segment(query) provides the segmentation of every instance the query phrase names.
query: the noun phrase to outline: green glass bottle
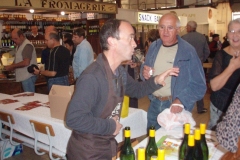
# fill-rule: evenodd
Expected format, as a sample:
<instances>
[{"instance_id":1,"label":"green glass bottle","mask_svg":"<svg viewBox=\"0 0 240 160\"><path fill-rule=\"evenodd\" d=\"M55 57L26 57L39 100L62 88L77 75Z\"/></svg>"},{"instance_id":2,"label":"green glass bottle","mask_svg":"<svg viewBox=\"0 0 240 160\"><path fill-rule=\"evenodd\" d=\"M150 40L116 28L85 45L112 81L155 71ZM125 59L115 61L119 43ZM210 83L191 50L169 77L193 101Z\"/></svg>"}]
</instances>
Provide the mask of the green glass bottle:
<instances>
[{"instance_id":1,"label":"green glass bottle","mask_svg":"<svg viewBox=\"0 0 240 160\"><path fill-rule=\"evenodd\" d=\"M184 160L184 157L186 153L188 144L188 136L190 133L190 125L191 124L188 123L184 124L184 137L182 142L179 148L179 160Z\"/></svg>"},{"instance_id":2,"label":"green glass bottle","mask_svg":"<svg viewBox=\"0 0 240 160\"><path fill-rule=\"evenodd\" d=\"M209 154L209 152L205 136L206 128L206 124L200 123L200 130L201 138L200 142L203 154L203 160L208 160Z\"/></svg>"},{"instance_id":3,"label":"green glass bottle","mask_svg":"<svg viewBox=\"0 0 240 160\"><path fill-rule=\"evenodd\" d=\"M190 134L188 136L188 145L187 150L185 155L184 160L199 160L197 159L196 159L194 155L195 147L194 135Z\"/></svg>"},{"instance_id":4,"label":"green glass bottle","mask_svg":"<svg viewBox=\"0 0 240 160\"><path fill-rule=\"evenodd\" d=\"M145 156L147 157L144 159L149 160L150 160L152 156L157 156L158 152L158 150L155 140L155 127L153 126L151 126L149 132L149 141L147 146Z\"/></svg>"},{"instance_id":5,"label":"green glass bottle","mask_svg":"<svg viewBox=\"0 0 240 160\"><path fill-rule=\"evenodd\" d=\"M203 152L201 146L201 140L200 142L201 139L200 130L198 127L197 130L196 128L194 132L195 146L194 155L196 159L201 160L203 160Z\"/></svg>"},{"instance_id":6,"label":"green glass bottle","mask_svg":"<svg viewBox=\"0 0 240 160\"><path fill-rule=\"evenodd\" d=\"M158 148L158 159L156 160L165 160L165 152L164 148Z\"/></svg>"},{"instance_id":7,"label":"green glass bottle","mask_svg":"<svg viewBox=\"0 0 240 160\"><path fill-rule=\"evenodd\" d=\"M138 160L145 160L145 148L143 147L139 147L138 150Z\"/></svg>"},{"instance_id":8,"label":"green glass bottle","mask_svg":"<svg viewBox=\"0 0 240 160\"><path fill-rule=\"evenodd\" d=\"M135 156L134 151L131 145L130 137L131 133L130 131L130 127L125 127L125 132L124 130L125 138L124 145L123 145L120 155L120 160L135 160Z\"/></svg>"}]
</instances>

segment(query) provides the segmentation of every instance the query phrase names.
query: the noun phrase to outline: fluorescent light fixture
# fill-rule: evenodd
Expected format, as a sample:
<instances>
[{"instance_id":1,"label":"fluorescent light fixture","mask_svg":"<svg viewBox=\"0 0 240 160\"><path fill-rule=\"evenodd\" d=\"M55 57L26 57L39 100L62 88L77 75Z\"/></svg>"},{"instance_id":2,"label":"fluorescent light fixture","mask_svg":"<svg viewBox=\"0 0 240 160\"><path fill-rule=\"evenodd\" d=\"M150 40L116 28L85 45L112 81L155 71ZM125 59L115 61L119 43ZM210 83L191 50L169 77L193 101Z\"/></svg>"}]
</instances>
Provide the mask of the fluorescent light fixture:
<instances>
[{"instance_id":1,"label":"fluorescent light fixture","mask_svg":"<svg viewBox=\"0 0 240 160\"><path fill-rule=\"evenodd\" d=\"M62 10L61 15L65 15L65 12L63 11Z\"/></svg>"},{"instance_id":2,"label":"fluorescent light fixture","mask_svg":"<svg viewBox=\"0 0 240 160\"><path fill-rule=\"evenodd\" d=\"M30 13L34 13L34 9L30 9L30 11L29 9Z\"/></svg>"}]
</instances>

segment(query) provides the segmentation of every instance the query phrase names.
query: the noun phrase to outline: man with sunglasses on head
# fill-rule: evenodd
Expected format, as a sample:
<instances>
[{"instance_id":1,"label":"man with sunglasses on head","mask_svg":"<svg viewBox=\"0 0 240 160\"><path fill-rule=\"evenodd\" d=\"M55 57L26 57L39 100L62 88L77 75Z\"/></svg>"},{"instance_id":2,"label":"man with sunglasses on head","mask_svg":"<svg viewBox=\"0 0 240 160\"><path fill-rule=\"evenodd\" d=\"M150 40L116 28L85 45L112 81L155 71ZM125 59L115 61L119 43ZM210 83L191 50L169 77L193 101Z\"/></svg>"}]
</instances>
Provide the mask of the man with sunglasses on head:
<instances>
[{"instance_id":1,"label":"man with sunglasses on head","mask_svg":"<svg viewBox=\"0 0 240 160\"><path fill-rule=\"evenodd\" d=\"M81 28L76 28L73 32L73 37L72 39L74 43L76 46L76 51L75 51L72 64L73 68L74 75L74 79L77 79L81 74L87 67L88 66L92 63L94 59L94 55L93 50L91 45L86 39L85 30Z\"/></svg>"},{"instance_id":2,"label":"man with sunglasses on head","mask_svg":"<svg viewBox=\"0 0 240 160\"><path fill-rule=\"evenodd\" d=\"M157 130L161 127L157 121L157 115L167 108L170 108L171 113L180 113L184 109L191 112L194 106L195 102L203 98L206 90L206 85L205 78L201 62L198 56L194 47L182 39L178 34L180 30L180 22L176 14L172 13L165 13L159 20L159 30L160 38L152 43L149 48L148 52L146 56L145 62L142 66L142 80L148 79L152 76L150 74L153 70L153 75L157 75L168 69L172 67L178 67L180 72L178 77L167 77L165 81L166 85L158 90L154 92L149 97L151 101L150 106L148 110L147 116L148 122L148 128L153 125Z\"/></svg>"}]
</instances>

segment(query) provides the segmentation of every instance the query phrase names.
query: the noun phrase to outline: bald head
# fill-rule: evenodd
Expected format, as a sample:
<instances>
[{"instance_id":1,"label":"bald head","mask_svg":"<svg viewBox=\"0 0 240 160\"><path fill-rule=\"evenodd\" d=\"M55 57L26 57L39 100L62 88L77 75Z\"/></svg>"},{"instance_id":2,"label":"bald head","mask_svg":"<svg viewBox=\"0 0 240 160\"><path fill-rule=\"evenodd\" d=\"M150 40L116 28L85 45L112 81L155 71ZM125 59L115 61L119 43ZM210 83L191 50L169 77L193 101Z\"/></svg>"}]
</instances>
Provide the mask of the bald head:
<instances>
[{"instance_id":1,"label":"bald head","mask_svg":"<svg viewBox=\"0 0 240 160\"><path fill-rule=\"evenodd\" d=\"M55 31L56 32L57 32L57 28L56 30L55 26L51 25L51 26L46 27L45 32L45 34L49 32Z\"/></svg>"},{"instance_id":2,"label":"bald head","mask_svg":"<svg viewBox=\"0 0 240 160\"><path fill-rule=\"evenodd\" d=\"M25 37L23 31L17 28L15 28L11 33L12 40L18 45L20 45L25 39Z\"/></svg>"},{"instance_id":3,"label":"bald head","mask_svg":"<svg viewBox=\"0 0 240 160\"><path fill-rule=\"evenodd\" d=\"M187 24L187 32L196 31L197 25L198 24L194 21L189 21Z\"/></svg>"},{"instance_id":4,"label":"bald head","mask_svg":"<svg viewBox=\"0 0 240 160\"><path fill-rule=\"evenodd\" d=\"M168 19L169 18L177 20L176 21L176 27L180 27L180 21L177 15L171 12L164 14L159 20L159 24L161 20L164 19Z\"/></svg>"}]
</instances>

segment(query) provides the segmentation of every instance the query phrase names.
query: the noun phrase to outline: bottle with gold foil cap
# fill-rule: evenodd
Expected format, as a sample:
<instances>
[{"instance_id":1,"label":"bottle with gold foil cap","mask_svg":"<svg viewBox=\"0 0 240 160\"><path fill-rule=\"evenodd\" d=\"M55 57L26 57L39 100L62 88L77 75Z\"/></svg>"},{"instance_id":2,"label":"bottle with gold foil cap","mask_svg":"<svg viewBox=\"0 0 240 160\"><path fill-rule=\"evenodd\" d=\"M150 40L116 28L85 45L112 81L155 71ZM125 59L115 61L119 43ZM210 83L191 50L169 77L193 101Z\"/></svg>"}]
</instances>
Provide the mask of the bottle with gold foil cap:
<instances>
[{"instance_id":1,"label":"bottle with gold foil cap","mask_svg":"<svg viewBox=\"0 0 240 160\"><path fill-rule=\"evenodd\" d=\"M165 152L164 148L158 148L158 159L156 160L165 160Z\"/></svg>"},{"instance_id":2,"label":"bottle with gold foil cap","mask_svg":"<svg viewBox=\"0 0 240 160\"><path fill-rule=\"evenodd\" d=\"M186 153L184 157L184 160L199 160L195 158L194 155L195 146L194 135L190 134L188 136L188 145Z\"/></svg>"},{"instance_id":3,"label":"bottle with gold foil cap","mask_svg":"<svg viewBox=\"0 0 240 160\"><path fill-rule=\"evenodd\" d=\"M135 160L135 156L134 151L131 145L130 137L131 133L130 131L130 127L125 127L124 133L125 135L125 139L120 155L120 160Z\"/></svg>"},{"instance_id":4,"label":"bottle with gold foil cap","mask_svg":"<svg viewBox=\"0 0 240 160\"><path fill-rule=\"evenodd\" d=\"M153 126L151 126L149 130L149 140L146 150L145 154L146 158L144 159L149 160L151 160L149 159L153 156L157 156L158 152L156 151L158 150L155 140L155 127Z\"/></svg>"},{"instance_id":5,"label":"bottle with gold foil cap","mask_svg":"<svg viewBox=\"0 0 240 160\"><path fill-rule=\"evenodd\" d=\"M188 123L184 124L184 137L182 142L179 148L179 160L184 160L184 157L186 154L188 143L188 136L190 133L190 125L191 124Z\"/></svg>"},{"instance_id":6,"label":"bottle with gold foil cap","mask_svg":"<svg viewBox=\"0 0 240 160\"><path fill-rule=\"evenodd\" d=\"M138 150L138 160L145 160L145 148L143 147L139 147Z\"/></svg>"},{"instance_id":7,"label":"bottle with gold foil cap","mask_svg":"<svg viewBox=\"0 0 240 160\"><path fill-rule=\"evenodd\" d=\"M200 123L200 130L201 138L200 142L203 154L203 160L208 160L209 154L209 152L205 136L206 130L206 124Z\"/></svg>"},{"instance_id":8,"label":"bottle with gold foil cap","mask_svg":"<svg viewBox=\"0 0 240 160\"><path fill-rule=\"evenodd\" d=\"M201 147L201 143L200 139L201 141L200 129L198 128L196 128L194 132L195 146L194 154L195 158L197 158L199 160L203 160L203 152Z\"/></svg>"}]
</instances>

